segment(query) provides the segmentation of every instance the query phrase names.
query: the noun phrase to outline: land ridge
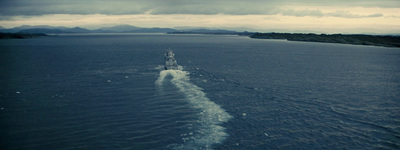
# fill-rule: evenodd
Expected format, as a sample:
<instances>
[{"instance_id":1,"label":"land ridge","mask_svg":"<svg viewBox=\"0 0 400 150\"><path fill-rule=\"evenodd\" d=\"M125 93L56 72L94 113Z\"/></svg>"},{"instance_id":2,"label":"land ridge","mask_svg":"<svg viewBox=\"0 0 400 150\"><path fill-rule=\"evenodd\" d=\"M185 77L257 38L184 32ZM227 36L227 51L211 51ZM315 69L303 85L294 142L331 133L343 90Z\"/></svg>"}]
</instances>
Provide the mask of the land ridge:
<instances>
[{"instance_id":1,"label":"land ridge","mask_svg":"<svg viewBox=\"0 0 400 150\"><path fill-rule=\"evenodd\" d=\"M400 47L400 36L380 35L375 35L353 34L316 34L310 33L306 34L302 33L255 33L249 36L250 38L265 39L285 39L289 41L297 41L312 42L335 43L345 44L362 45L384 46L385 47Z\"/></svg>"},{"instance_id":2,"label":"land ridge","mask_svg":"<svg viewBox=\"0 0 400 150\"><path fill-rule=\"evenodd\" d=\"M355 34L325 34L303 33L278 33L272 32L268 33L250 32L198 32L185 31L181 32L172 32L168 34L203 34L226 35L234 35L247 36L251 38L260 39L281 39L291 41L313 42L330 43L348 44L357 45L369 45L373 46L394 47L400 47L400 36L388 35L377 35Z\"/></svg>"},{"instance_id":3,"label":"land ridge","mask_svg":"<svg viewBox=\"0 0 400 150\"><path fill-rule=\"evenodd\" d=\"M21 39L34 38L44 36L48 36L47 34L39 33L0 33L0 39Z\"/></svg>"},{"instance_id":4,"label":"land ridge","mask_svg":"<svg viewBox=\"0 0 400 150\"><path fill-rule=\"evenodd\" d=\"M278 33L272 32L268 33L250 32L245 31L243 32L239 32L230 30L216 29L196 28L181 30L170 28L144 28L128 25L120 25L109 27L105 27L93 30L77 27L71 28L59 26L56 27L43 25L33 26L23 25L25 26L16 27L8 29L4 28L0 28L0 39L21 38L31 38L43 36L47 34L61 34L66 33L70 34L75 33L156 33L179 34L202 34L225 35L233 35L246 36L257 39L282 39L291 41L315 42L348 44L359 45L368 45L390 47L400 47L400 35L378 35L356 34L325 34L303 33Z\"/></svg>"}]
</instances>

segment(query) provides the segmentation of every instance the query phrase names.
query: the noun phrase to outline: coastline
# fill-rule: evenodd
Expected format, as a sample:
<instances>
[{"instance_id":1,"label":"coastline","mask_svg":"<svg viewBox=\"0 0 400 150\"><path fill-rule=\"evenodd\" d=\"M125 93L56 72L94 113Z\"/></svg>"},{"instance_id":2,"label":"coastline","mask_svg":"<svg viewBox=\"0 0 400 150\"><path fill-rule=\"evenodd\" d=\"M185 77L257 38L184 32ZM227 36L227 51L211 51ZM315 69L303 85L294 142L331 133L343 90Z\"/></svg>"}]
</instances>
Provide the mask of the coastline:
<instances>
[{"instance_id":1,"label":"coastline","mask_svg":"<svg viewBox=\"0 0 400 150\"><path fill-rule=\"evenodd\" d=\"M359 45L381 46L386 47L400 47L400 36L378 35L374 35L352 34L312 34L292 33L294 34L288 33L256 33L249 36L250 38L263 39L285 39L289 41L315 42L330 43L346 44Z\"/></svg>"},{"instance_id":2,"label":"coastline","mask_svg":"<svg viewBox=\"0 0 400 150\"><path fill-rule=\"evenodd\" d=\"M47 34L39 33L33 33L35 34L27 33L0 33L0 39L22 39L33 38L45 36L49 36Z\"/></svg>"},{"instance_id":3,"label":"coastline","mask_svg":"<svg viewBox=\"0 0 400 150\"><path fill-rule=\"evenodd\" d=\"M169 34L201 34L224 35L230 35L247 36L251 38L258 39L276 39L292 41L310 42L333 43L343 44L362 45L378 46L389 47L393 47L400 48L400 36L382 35L376 35L354 34L319 34L307 33L309 34L301 33L269 33L239 32L231 33L233 32L225 33L220 33L206 32L208 33L200 32L170 32Z\"/></svg>"},{"instance_id":4,"label":"coastline","mask_svg":"<svg viewBox=\"0 0 400 150\"><path fill-rule=\"evenodd\" d=\"M376 35L354 34L324 34L302 33L278 33L270 32L272 33L244 32L236 32L232 31L226 32L222 31L218 32L207 31L209 32L196 32L190 31L188 32L168 32L165 34L197 34L220 35L230 35L247 36L251 38L258 39L272 39L293 41L308 42L333 43L341 44L362 45L390 47L400 48L400 36L388 35ZM22 39L35 38L45 36L49 36L48 34L40 33L0 33L0 39Z\"/></svg>"}]
</instances>

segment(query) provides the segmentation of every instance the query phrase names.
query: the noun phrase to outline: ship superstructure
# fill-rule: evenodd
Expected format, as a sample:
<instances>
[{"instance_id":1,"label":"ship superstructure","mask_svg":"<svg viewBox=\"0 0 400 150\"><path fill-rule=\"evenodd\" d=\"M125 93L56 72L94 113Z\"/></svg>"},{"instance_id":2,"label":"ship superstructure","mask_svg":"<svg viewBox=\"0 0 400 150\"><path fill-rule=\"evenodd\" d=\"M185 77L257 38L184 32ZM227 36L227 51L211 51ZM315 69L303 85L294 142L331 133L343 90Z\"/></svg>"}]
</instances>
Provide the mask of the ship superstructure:
<instances>
[{"instance_id":1,"label":"ship superstructure","mask_svg":"<svg viewBox=\"0 0 400 150\"><path fill-rule=\"evenodd\" d=\"M167 50L166 54L165 55L165 65L164 69L167 70L179 70L179 68L177 62L174 57L175 54L171 51L173 50Z\"/></svg>"}]
</instances>

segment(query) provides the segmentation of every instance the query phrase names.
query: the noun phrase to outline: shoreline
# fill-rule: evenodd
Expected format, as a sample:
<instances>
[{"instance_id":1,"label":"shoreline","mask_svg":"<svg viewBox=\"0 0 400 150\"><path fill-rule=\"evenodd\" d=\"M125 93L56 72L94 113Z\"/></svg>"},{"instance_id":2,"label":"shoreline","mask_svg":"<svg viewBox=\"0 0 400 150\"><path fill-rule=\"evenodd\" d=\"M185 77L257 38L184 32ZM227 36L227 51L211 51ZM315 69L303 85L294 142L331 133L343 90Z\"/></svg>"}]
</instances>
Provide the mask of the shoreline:
<instances>
[{"instance_id":1,"label":"shoreline","mask_svg":"<svg viewBox=\"0 0 400 150\"><path fill-rule=\"evenodd\" d=\"M288 33L256 33L249 36L250 38L261 39L285 39L289 41L311 42L330 43L346 44L357 45L362 45L390 47L394 47L399 48L400 46L400 36L377 35L350 34L312 34L292 33L294 34Z\"/></svg>"},{"instance_id":2,"label":"shoreline","mask_svg":"<svg viewBox=\"0 0 400 150\"><path fill-rule=\"evenodd\" d=\"M346 44L357 45L374 46L391 47L400 48L400 36L380 35L376 35L354 34L319 34L307 33L309 34L303 33L269 33L239 32L231 33L233 32L225 33L214 33L210 32L206 33L198 32L170 32L169 34L200 34L223 35L230 35L247 36L251 38L258 39L269 39L284 40L291 41L310 42L329 43Z\"/></svg>"},{"instance_id":3,"label":"shoreline","mask_svg":"<svg viewBox=\"0 0 400 150\"><path fill-rule=\"evenodd\" d=\"M309 42L329 43L346 44L356 45L375 46L389 47L400 48L400 36L382 35L376 35L354 34L324 34L302 33L273 33L275 32L270 33L238 32L169 32L163 34L192 34L215 35L228 35L247 36L254 39L271 39L292 41ZM0 33L0 39L25 39L41 37L46 36L51 36L51 34L37 33Z\"/></svg>"},{"instance_id":4,"label":"shoreline","mask_svg":"<svg viewBox=\"0 0 400 150\"><path fill-rule=\"evenodd\" d=\"M32 33L34 34L28 33L0 33L0 39L24 39L33 38L45 36L49 36L47 34L41 33Z\"/></svg>"}]
</instances>

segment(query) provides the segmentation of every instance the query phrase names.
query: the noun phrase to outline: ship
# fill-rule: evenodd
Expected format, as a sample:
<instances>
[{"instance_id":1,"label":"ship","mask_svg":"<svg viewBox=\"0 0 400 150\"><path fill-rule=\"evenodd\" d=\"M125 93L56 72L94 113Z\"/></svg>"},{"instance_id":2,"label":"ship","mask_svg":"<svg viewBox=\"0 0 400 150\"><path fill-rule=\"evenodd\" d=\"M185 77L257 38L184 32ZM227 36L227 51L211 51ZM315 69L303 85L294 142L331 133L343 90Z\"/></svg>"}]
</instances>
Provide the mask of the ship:
<instances>
[{"instance_id":1,"label":"ship","mask_svg":"<svg viewBox=\"0 0 400 150\"><path fill-rule=\"evenodd\" d=\"M167 50L166 54L165 55L165 65L164 69L167 70L179 70L179 68L177 62L174 57L175 54L171 51L173 50Z\"/></svg>"}]
</instances>

